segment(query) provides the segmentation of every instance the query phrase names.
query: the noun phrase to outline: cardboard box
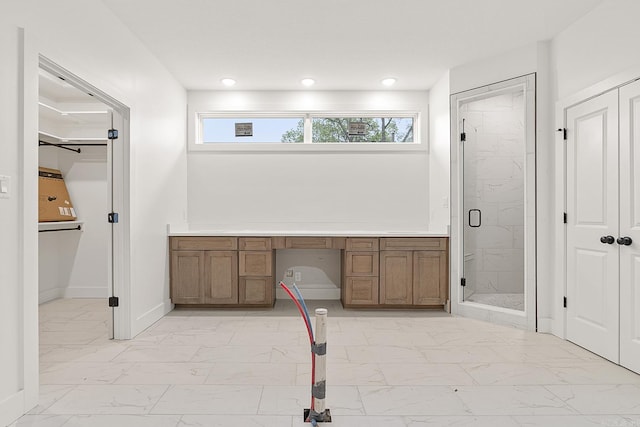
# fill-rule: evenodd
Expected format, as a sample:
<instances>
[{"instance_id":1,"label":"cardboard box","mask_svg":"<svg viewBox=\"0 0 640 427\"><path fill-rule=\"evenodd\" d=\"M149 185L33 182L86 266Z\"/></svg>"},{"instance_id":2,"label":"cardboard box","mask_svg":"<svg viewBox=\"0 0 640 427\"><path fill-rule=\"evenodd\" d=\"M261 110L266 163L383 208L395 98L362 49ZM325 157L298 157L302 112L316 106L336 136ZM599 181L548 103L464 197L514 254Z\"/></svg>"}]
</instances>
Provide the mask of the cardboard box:
<instances>
[{"instance_id":1,"label":"cardboard box","mask_svg":"<svg viewBox=\"0 0 640 427\"><path fill-rule=\"evenodd\" d=\"M66 221L72 221L77 219L76 214L70 199L62 174L59 170L40 167L39 170L39 222Z\"/></svg>"}]
</instances>

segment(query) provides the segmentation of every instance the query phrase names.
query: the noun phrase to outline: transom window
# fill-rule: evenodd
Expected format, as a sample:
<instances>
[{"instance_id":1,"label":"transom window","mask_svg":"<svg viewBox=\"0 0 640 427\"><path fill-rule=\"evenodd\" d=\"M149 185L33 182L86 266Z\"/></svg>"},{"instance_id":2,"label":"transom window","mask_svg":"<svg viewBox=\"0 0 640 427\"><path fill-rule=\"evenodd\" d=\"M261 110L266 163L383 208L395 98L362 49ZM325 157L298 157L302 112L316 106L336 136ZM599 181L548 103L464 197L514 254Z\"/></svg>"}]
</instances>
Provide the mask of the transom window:
<instances>
[{"instance_id":1,"label":"transom window","mask_svg":"<svg viewBox=\"0 0 640 427\"><path fill-rule=\"evenodd\" d=\"M418 120L418 113L366 113L361 112L353 114L303 113L293 114L256 114L198 113L199 133L196 144L243 143L328 144L354 143L363 144L414 144L418 142L416 137Z\"/></svg>"}]
</instances>

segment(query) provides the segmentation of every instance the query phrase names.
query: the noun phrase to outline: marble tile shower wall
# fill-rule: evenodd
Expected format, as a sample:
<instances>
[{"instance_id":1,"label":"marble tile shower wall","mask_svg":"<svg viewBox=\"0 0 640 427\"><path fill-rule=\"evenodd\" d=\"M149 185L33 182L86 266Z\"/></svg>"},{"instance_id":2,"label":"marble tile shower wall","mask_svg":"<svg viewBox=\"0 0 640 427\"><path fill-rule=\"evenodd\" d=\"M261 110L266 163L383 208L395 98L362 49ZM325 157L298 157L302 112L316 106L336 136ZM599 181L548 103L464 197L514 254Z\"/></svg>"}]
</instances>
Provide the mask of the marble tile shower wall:
<instances>
[{"instance_id":1,"label":"marble tile shower wall","mask_svg":"<svg viewBox=\"0 0 640 427\"><path fill-rule=\"evenodd\" d=\"M465 292L490 293L520 293L524 291L524 164L525 160L524 117L524 97L522 92L499 95L467 103L461 107L461 117L465 119L466 141L464 145L464 183L465 227L464 231L465 257L465 274L469 287ZM468 209L481 209L481 227L473 228L468 225Z\"/></svg>"}]
</instances>

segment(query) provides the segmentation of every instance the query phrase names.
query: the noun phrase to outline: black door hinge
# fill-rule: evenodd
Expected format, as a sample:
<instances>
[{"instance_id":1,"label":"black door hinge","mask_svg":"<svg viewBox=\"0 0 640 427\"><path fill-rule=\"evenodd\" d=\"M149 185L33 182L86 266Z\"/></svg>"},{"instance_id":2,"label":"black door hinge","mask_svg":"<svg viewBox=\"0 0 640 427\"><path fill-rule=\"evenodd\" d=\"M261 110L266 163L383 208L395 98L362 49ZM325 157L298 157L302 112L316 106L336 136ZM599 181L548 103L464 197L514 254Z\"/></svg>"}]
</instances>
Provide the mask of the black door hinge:
<instances>
[{"instance_id":1,"label":"black door hinge","mask_svg":"<svg viewBox=\"0 0 640 427\"><path fill-rule=\"evenodd\" d=\"M566 224L567 224L567 213L565 213L567 212L563 213L563 223Z\"/></svg>"},{"instance_id":2,"label":"black door hinge","mask_svg":"<svg viewBox=\"0 0 640 427\"><path fill-rule=\"evenodd\" d=\"M466 119L463 119L462 122L462 131L460 135L460 138L461 142L467 141L466 140L465 123Z\"/></svg>"},{"instance_id":3,"label":"black door hinge","mask_svg":"<svg viewBox=\"0 0 640 427\"><path fill-rule=\"evenodd\" d=\"M108 132L108 138L109 140L113 140L118 139L118 130L116 129L109 129Z\"/></svg>"},{"instance_id":4,"label":"black door hinge","mask_svg":"<svg viewBox=\"0 0 640 427\"><path fill-rule=\"evenodd\" d=\"M109 307L119 307L119 298L114 296L110 297L109 297L108 301Z\"/></svg>"},{"instance_id":5,"label":"black door hinge","mask_svg":"<svg viewBox=\"0 0 640 427\"><path fill-rule=\"evenodd\" d=\"M556 130L559 132L562 132L563 134L563 140L566 141L567 139L567 129L565 128L561 128Z\"/></svg>"},{"instance_id":6,"label":"black door hinge","mask_svg":"<svg viewBox=\"0 0 640 427\"><path fill-rule=\"evenodd\" d=\"M108 213L108 222L111 223L118 223L119 221L119 217L118 213L112 212L110 213Z\"/></svg>"},{"instance_id":7,"label":"black door hinge","mask_svg":"<svg viewBox=\"0 0 640 427\"><path fill-rule=\"evenodd\" d=\"M461 286L464 287L466 286L466 278L461 278Z\"/></svg>"},{"instance_id":8,"label":"black door hinge","mask_svg":"<svg viewBox=\"0 0 640 427\"><path fill-rule=\"evenodd\" d=\"M567 297L563 297L563 307L566 308L567 306Z\"/></svg>"}]
</instances>

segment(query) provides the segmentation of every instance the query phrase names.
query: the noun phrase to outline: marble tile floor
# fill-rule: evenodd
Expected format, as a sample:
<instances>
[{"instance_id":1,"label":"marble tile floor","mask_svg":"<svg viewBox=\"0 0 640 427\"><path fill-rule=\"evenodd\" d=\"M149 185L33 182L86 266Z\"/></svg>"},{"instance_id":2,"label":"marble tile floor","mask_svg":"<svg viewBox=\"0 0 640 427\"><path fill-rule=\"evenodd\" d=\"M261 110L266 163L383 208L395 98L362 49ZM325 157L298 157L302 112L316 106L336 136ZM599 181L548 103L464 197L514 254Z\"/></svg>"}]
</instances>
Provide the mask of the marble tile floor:
<instances>
[{"instance_id":1,"label":"marble tile floor","mask_svg":"<svg viewBox=\"0 0 640 427\"><path fill-rule=\"evenodd\" d=\"M278 300L274 310L175 310L131 341L108 341L106 300L56 300L40 306L40 404L11 426L16 426L221 427L303 427L302 410L309 406L310 386L309 344L304 327L291 301ZM577 346L549 335L533 333L431 311L358 311L342 309L338 301L309 301L310 307L323 306L329 308L328 331L327 405L332 411L334 427L515 426L640 426L640 376L605 360Z\"/></svg>"}]
</instances>

